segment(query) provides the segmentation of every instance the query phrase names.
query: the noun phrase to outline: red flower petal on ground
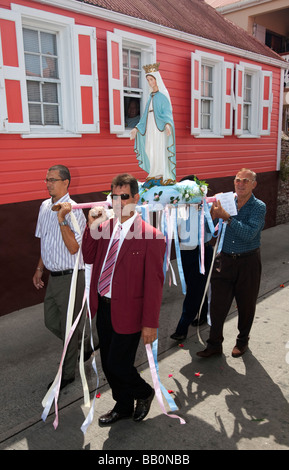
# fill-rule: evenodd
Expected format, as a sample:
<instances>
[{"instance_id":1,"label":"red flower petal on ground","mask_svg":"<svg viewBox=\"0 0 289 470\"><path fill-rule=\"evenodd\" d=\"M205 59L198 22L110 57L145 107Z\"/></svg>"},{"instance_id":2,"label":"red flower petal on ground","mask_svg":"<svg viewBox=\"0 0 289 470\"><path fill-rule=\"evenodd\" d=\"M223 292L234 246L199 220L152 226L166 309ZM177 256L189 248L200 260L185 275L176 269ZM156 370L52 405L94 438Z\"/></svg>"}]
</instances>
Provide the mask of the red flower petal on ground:
<instances>
[{"instance_id":1,"label":"red flower petal on ground","mask_svg":"<svg viewBox=\"0 0 289 470\"><path fill-rule=\"evenodd\" d=\"M97 393L99 394L96 394L96 398L100 398L101 397L101 393Z\"/></svg>"}]
</instances>

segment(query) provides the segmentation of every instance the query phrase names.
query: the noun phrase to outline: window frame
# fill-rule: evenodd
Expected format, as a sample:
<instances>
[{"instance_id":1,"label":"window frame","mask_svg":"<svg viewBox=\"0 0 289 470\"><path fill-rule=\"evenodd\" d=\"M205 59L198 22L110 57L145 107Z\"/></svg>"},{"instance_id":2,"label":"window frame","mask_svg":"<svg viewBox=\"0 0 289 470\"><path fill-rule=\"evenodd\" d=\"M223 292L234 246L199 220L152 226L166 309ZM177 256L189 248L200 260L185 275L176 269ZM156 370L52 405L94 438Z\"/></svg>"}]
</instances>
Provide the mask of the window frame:
<instances>
[{"instance_id":1,"label":"window frame","mask_svg":"<svg viewBox=\"0 0 289 470\"><path fill-rule=\"evenodd\" d=\"M272 83L273 76L272 72L264 69L262 67L255 64L250 64L246 62L241 62L236 65L236 79L235 83L236 93L235 126L235 134L240 138L258 138L266 135L270 135L272 106L273 102ZM251 121L252 125L251 132L244 131L243 126L244 93L244 78L246 73L252 75L253 84L252 87L252 110ZM239 83L242 79L242 94L239 93L240 89ZM267 126L263 123L266 116ZM238 126L241 121L242 127Z\"/></svg>"},{"instance_id":2,"label":"window frame","mask_svg":"<svg viewBox=\"0 0 289 470\"><path fill-rule=\"evenodd\" d=\"M241 127L236 125L235 128L235 134L240 138L260 138L260 116L261 102L260 85L262 70L261 66L245 62L241 62L236 65L236 81L235 88L240 90L240 86L239 82L242 76L242 96L237 93L236 121L240 118ZM251 128L248 130L244 130L244 97L245 75L247 74L251 76L251 116L250 114ZM242 106L241 115L240 114L240 110L239 106ZM240 116L237 116L238 112Z\"/></svg>"},{"instance_id":3,"label":"window frame","mask_svg":"<svg viewBox=\"0 0 289 470\"><path fill-rule=\"evenodd\" d=\"M59 99L60 105L59 117L60 126L39 126L31 125L28 118L28 130L21 134L22 138L75 137L81 137L83 133L99 133L99 97L97 63L96 42L96 31L94 27L75 25L75 20L72 18L20 5L11 4L11 12L20 19L16 24L18 55L24 68L25 84L26 86L26 74L24 62L23 28L33 29L40 31L55 33L57 37L57 49L59 57L58 68L61 91ZM90 37L90 44L91 76L82 75L80 71L80 53L79 38L82 34ZM82 92L85 87L92 90L90 96L93 118L93 122L85 124L82 112ZM27 108L24 112L28 113L28 103L26 94L27 106L23 103Z\"/></svg>"},{"instance_id":4,"label":"window frame","mask_svg":"<svg viewBox=\"0 0 289 470\"><path fill-rule=\"evenodd\" d=\"M234 102L233 79L234 64L225 61L224 57L206 52L196 50L195 52L191 53L191 134L198 138L222 138L226 135L232 135L232 119ZM212 100L212 125L210 130L201 128L201 111L202 105L201 82L201 74L202 66L213 67ZM227 77L227 70L231 71L228 79Z\"/></svg>"},{"instance_id":5,"label":"window frame","mask_svg":"<svg viewBox=\"0 0 289 470\"><path fill-rule=\"evenodd\" d=\"M45 11L32 9L24 6L12 4L11 6L12 10L21 13L21 36L24 28L39 30L56 33L57 44L57 48L59 56L59 64L58 62L60 85L61 91L59 100L60 104L59 118L60 122L60 126L43 126L31 125L29 120L30 133L21 135L25 138L40 138L68 136L75 136L74 119L75 112L73 108L73 100L69 99L72 95L73 85L71 70L71 63L69 59L72 55L71 41L69 32L74 23L74 19L60 15L56 15Z\"/></svg>"},{"instance_id":6,"label":"window frame","mask_svg":"<svg viewBox=\"0 0 289 470\"><path fill-rule=\"evenodd\" d=\"M124 95L123 74L122 53L123 49L135 50L141 52L141 67L147 64L156 62L156 40L142 35L131 33L115 28L113 33L107 31L108 51L108 71L109 79L108 83L109 89L110 125L110 133L116 135L121 138L126 138L130 137L131 128L125 129L124 114ZM109 41L113 39L119 44L119 73L120 77L117 84L120 94L120 101L121 113L123 120L119 126L115 126L113 123L113 108L114 110L113 95L112 60ZM141 89L142 91L140 101L140 115L143 114L149 94L149 90L147 84L144 71L142 69L140 80ZM130 94L133 98L134 93Z\"/></svg>"},{"instance_id":7,"label":"window frame","mask_svg":"<svg viewBox=\"0 0 289 470\"><path fill-rule=\"evenodd\" d=\"M40 105L41 111L41 119L43 123L44 117L44 107L50 104L43 99L43 88L46 83L48 84L50 83L56 85L57 95L57 102L50 103L53 106L57 106L58 110L57 112L58 116L58 124L53 124L52 127L59 128L61 125L62 120L61 99L61 81L59 77L58 68L59 56L57 46L58 48L57 39L57 33L49 31L43 31L42 29L38 29L23 27L22 29L24 37L24 29L29 31L33 31L37 32L37 36L38 44L39 45L41 41L41 33L48 33L55 36L56 46L57 56L56 54L57 62L57 77L46 77L41 75L31 76L26 74L26 82L35 82L39 84L40 101L29 100L29 93L27 85L28 105L28 109L30 103ZM39 56L39 65L41 65L44 57L45 60L45 54L41 51L36 54L31 51L26 50L24 45L24 59L25 61L25 55ZM45 126L45 129L49 124L31 124L30 122L30 127L37 126Z\"/></svg>"}]
</instances>

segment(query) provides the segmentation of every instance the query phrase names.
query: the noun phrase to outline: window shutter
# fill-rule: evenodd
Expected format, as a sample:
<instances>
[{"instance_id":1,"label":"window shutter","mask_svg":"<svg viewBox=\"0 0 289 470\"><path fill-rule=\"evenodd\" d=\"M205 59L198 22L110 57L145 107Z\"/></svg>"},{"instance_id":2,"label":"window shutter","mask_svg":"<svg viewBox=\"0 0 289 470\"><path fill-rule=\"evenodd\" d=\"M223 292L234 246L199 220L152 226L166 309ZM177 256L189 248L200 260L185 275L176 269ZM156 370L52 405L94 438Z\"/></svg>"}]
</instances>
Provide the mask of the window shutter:
<instances>
[{"instance_id":1,"label":"window shutter","mask_svg":"<svg viewBox=\"0 0 289 470\"><path fill-rule=\"evenodd\" d=\"M226 62L224 62L223 67L223 76L222 85L223 89L222 96L222 122L221 135L232 135L233 110L235 106L234 101L234 93L233 89L234 85L234 64Z\"/></svg>"},{"instance_id":2,"label":"window shutter","mask_svg":"<svg viewBox=\"0 0 289 470\"><path fill-rule=\"evenodd\" d=\"M76 120L77 132L86 133L100 133L99 118L99 90L98 81L96 32L95 28L81 25L75 25L74 27L76 72Z\"/></svg>"},{"instance_id":3,"label":"window shutter","mask_svg":"<svg viewBox=\"0 0 289 470\"><path fill-rule=\"evenodd\" d=\"M235 135L242 135L243 131L243 106L244 74L244 70L243 66L237 65L236 66L236 76L235 93L236 97L235 120Z\"/></svg>"},{"instance_id":4,"label":"window shutter","mask_svg":"<svg viewBox=\"0 0 289 470\"><path fill-rule=\"evenodd\" d=\"M192 53L191 56L191 135L199 135L201 130L201 125L200 121L201 113L201 58L197 53Z\"/></svg>"},{"instance_id":5,"label":"window shutter","mask_svg":"<svg viewBox=\"0 0 289 470\"><path fill-rule=\"evenodd\" d=\"M273 97L272 90L272 72L266 71L261 71L261 88L260 86L261 94L260 119L260 135L270 135L270 129L271 117Z\"/></svg>"},{"instance_id":6,"label":"window shutter","mask_svg":"<svg viewBox=\"0 0 289 470\"><path fill-rule=\"evenodd\" d=\"M122 41L121 37L111 32L107 32L107 47L108 69L109 100L110 130L111 133L119 133L124 132L124 109L123 86L122 48Z\"/></svg>"},{"instance_id":7,"label":"window shutter","mask_svg":"<svg viewBox=\"0 0 289 470\"><path fill-rule=\"evenodd\" d=\"M21 19L20 14L12 11L0 9L0 133L28 133L30 128L29 123L26 83Z\"/></svg>"}]
</instances>

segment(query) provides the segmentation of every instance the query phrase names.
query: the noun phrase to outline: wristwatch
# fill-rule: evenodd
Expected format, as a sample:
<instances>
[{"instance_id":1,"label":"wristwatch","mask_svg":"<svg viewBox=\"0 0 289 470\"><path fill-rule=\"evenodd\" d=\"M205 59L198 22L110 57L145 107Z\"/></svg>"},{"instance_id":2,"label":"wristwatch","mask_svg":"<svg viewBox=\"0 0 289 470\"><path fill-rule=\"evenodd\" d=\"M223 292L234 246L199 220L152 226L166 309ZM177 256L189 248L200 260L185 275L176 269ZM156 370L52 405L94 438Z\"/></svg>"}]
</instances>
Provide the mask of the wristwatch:
<instances>
[{"instance_id":1,"label":"wristwatch","mask_svg":"<svg viewBox=\"0 0 289 470\"><path fill-rule=\"evenodd\" d=\"M232 216L230 216L227 220L227 224L230 225L232 220Z\"/></svg>"},{"instance_id":2,"label":"wristwatch","mask_svg":"<svg viewBox=\"0 0 289 470\"><path fill-rule=\"evenodd\" d=\"M61 226L67 226L68 224L69 223L65 220L62 222L58 224Z\"/></svg>"}]
</instances>

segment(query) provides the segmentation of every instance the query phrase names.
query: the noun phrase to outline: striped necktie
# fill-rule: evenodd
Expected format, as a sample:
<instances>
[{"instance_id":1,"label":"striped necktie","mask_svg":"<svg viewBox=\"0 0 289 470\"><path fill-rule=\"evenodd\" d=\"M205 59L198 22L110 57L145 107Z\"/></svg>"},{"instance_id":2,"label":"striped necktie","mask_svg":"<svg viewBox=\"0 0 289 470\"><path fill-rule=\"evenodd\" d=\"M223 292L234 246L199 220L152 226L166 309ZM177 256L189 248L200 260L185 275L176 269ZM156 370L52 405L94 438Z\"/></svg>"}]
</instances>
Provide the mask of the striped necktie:
<instances>
[{"instance_id":1,"label":"striped necktie","mask_svg":"<svg viewBox=\"0 0 289 470\"><path fill-rule=\"evenodd\" d=\"M111 244L102 273L99 280L99 286L98 290L100 295L103 296L109 292L112 275L114 268L116 260L118 249L120 236L120 232L122 228L119 224L114 237Z\"/></svg>"}]
</instances>

